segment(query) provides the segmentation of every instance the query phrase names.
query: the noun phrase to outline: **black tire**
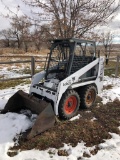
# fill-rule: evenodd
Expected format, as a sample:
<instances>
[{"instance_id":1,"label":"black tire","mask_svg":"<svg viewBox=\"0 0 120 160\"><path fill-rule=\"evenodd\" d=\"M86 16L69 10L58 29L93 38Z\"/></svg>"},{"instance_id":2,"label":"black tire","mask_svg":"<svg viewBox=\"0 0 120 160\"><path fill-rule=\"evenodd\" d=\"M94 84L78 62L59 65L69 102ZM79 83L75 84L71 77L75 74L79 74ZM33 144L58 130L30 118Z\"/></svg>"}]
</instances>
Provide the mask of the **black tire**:
<instances>
[{"instance_id":1,"label":"black tire","mask_svg":"<svg viewBox=\"0 0 120 160\"><path fill-rule=\"evenodd\" d=\"M59 116L60 118L65 120L68 119L69 119L76 115L77 111L79 110L80 100L79 94L75 91L73 90L69 90L65 92L62 97L60 101L58 110L59 114Z\"/></svg>"},{"instance_id":2,"label":"black tire","mask_svg":"<svg viewBox=\"0 0 120 160\"><path fill-rule=\"evenodd\" d=\"M83 87L82 88L80 92L80 96L81 100L80 107L84 109L91 108L89 107L93 106L94 102L95 103L97 92L96 87L94 85L91 85Z\"/></svg>"}]
</instances>

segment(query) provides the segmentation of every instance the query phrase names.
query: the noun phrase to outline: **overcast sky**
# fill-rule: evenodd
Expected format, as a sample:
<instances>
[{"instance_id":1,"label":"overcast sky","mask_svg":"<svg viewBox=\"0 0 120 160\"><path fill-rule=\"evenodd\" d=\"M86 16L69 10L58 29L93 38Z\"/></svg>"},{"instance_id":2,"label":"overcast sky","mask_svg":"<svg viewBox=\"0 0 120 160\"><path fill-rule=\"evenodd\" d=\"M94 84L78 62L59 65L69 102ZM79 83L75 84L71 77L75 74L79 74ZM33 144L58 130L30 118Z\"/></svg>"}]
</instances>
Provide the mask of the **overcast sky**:
<instances>
[{"instance_id":1,"label":"overcast sky","mask_svg":"<svg viewBox=\"0 0 120 160\"><path fill-rule=\"evenodd\" d=\"M30 15L31 13L31 9L22 2L22 0L2 0L4 2L1 2L1 0L0 0L0 14L1 15L0 18L0 30L5 29L7 29L9 27L10 21L8 18L4 18L1 14L1 12L3 15L7 15L8 14L9 16L10 12L8 10L8 8L14 13L20 16L25 14ZM20 7L19 11L18 8L17 10L18 6L20 6Z\"/></svg>"},{"instance_id":2,"label":"overcast sky","mask_svg":"<svg viewBox=\"0 0 120 160\"><path fill-rule=\"evenodd\" d=\"M0 1L0 12L5 15L9 14L8 10L5 6L5 4L8 8L9 6L9 9L15 13L19 14L17 15L21 15L25 14L30 15L31 13L30 14L31 9L27 6L20 0L2 0L4 4L4 6L1 1L1 0ZM115 41L119 41L120 44L120 13L118 13L113 21L112 21L106 26L101 27L97 27L99 31L101 28L103 32L103 30L107 32L109 31L112 31L115 35ZM9 28L10 20L6 18L3 18L3 16L0 16L0 30ZM20 7L19 11L17 10L17 6L21 6Z\"/></svg>"}]
</instances>

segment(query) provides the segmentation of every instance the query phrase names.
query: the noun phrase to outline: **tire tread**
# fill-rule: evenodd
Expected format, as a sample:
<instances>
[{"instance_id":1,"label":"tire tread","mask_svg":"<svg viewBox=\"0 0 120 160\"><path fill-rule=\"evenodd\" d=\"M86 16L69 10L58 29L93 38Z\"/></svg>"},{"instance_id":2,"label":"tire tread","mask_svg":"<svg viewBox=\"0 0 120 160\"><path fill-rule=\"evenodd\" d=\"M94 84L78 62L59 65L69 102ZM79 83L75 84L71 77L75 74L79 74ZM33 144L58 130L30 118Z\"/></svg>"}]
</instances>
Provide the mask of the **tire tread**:
<instances>
[{"instance_id":1,"label":"tire tread","mask_svg":"<svg viewBox=\"0 0 120 160\"><path fill-rule=\"evenodd\" d=\"M59 114L59 116L60 118L65 120L68 119L72 118L77 112L79 108L80 104L80 98L78 93L74 90L69 90L65 92L62 97L60 102L58 110ZM75 112L74 112L70 115L66 115L64 111L64 105L66 100L69 96L73 96L72 95L76 96L78 101L77 103L78 103L76 108Z\"/></svg>"}]
</instances>

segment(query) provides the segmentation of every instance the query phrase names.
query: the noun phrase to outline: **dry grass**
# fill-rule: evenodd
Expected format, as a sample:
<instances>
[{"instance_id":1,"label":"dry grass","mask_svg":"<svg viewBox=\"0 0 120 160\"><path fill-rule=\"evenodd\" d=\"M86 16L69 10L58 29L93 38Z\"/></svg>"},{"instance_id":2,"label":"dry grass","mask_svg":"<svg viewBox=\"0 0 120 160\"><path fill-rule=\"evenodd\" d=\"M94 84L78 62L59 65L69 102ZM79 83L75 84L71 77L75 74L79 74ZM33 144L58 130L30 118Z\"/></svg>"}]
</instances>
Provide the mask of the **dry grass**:
<instances>
[{"instance_id":1,"label":"dry grass","mask_svg":"<svg viewBox=\"0 0 120 160\"><path fill-rule=\"evenodd\" d=\"M108 90L113 88L114 87L110 84L106 86L103 86L104 91L105 89Z\"/></svg>"},{"instance_id":2,"label":"dry grass","mask_svg":"<svg viewBox=\"0 0 120 160\"><path fill-rule=\"evenodd\" d=\"M113 60L110 59L107 65L105 65L105 68L113 68L111 67L115 68L116 66L116 62L117 62L116 58L113 58ZM120 65L120 62L119 63Z\"/></svg>"},{"instance_id":3,"label":"dry grass","mask_svg":"<svg viewBox=\"0 0 120 160\"><path fill-rule=\"evenodd\" d=\"M30 84L31 83L30 80L26 79L28 80L14 80L2 82L0 82L0 89L4 89L12 87L14 87L21 84L25 85L26 84Z\"/></svg>"},{"instance_id":4,"label":"dry grass","mask_svg":"<svg viewBox=\"0 0 120 160\"><path fill-rule=\"evenodd\" d=\"M3 48L5 49L0 49L0 55L5 57L0 57L0 61L3 62L15 61L24 60L30 60L31 62L31 56L38 56L34 58L36 59L34 60L45 60L43 61L47 60L45 58L41 58L41 54L42 56L46 56L49 51L48 49L43 49L40 51L39 52L34 50L26 53L22 50L14 49L14 51L13 53L13 49L9 48ZM28 67L30 68L31 63L30 62L28 63L23 63L25 64L21 63L5 64L0 65L0 69L2 69L4 67L8 67L10 71L11 66L13 66L13 65L17 67L15 68L21 68L24 64L25 68ZM35 62L36 66L38 66L43 67L45 63L43 62L39 63L41 62L37 62L36 64ZM18 57L13 57L15 56L20 56ZM28 57L23 57L25 56L30 56ZM39 56L40 54L40 58Z\"/></svg>"},{"instance_id":5,"label":"dry grass","mask_svg":"<svg viewBox=\"0 0 120 160\"><path fill-rule=\"evenodd\" d=\"M11 48L0 48L0 55L7 55L5 56L10 55L47 55L48 52L49 54L49 50L47 49L42 49L39 51L36 50L31 48L27 51L29 52L25 52L23 49Z\"/></svg>"},{"instance_id":6,"label":"dry grass","mask_svg":"<svg viewBox=\"0 0 120 160\"><path fill-rule=\"evenodd\" d=\"M25 54L25 51L21 49L13 48L0 48L0 55L4 55L13 54Z\"/></svg>"}]
</instances>

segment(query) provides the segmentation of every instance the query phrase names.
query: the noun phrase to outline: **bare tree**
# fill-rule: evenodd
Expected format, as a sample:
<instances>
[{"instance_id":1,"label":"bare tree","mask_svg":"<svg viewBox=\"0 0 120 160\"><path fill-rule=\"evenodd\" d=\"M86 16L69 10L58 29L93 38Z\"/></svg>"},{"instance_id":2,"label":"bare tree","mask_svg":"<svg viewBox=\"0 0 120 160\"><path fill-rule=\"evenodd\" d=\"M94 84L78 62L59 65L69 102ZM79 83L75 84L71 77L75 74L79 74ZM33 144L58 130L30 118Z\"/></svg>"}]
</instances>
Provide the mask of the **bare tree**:
<instances>
[{"instance_id":1,"label":"bare tree","mask_svg":"<svg viewBox=\"0 0 120 160\"><path fill-rule=\"evenodd\" d=\"M0 31L1 39L3 39L4 45L4 47L10 47L10 42L12 38L12 30L10 28L8 29L4 30L6 29Z\"/></svg>"},{"instance_id":2,"label":"bare tree","mask_svg":"<svg viewBox=\"0 0 120 160\"><path fill-rule=\"evenodd\" d=\"M21 39L21 30L22 28L21 27L20 20L18 16L13 16L15 17L12 17L11 21L11 25L13 32L14 37L16 40L18 48L20 48L22 42Z\"/></svg>"},{"instance_id":3,"label":"bare tree","mask_svg":"<svg viewBox=\"0 0 120 160\"><path fill-rule=\"evenodd\" d=\"M103 33L102 34L102 41L105 51L105 53L109 55L110 57L110 50L112 46L113 40L113 34L110 32L105 33L107 34Z\"/></svg>"},{"instance_id":4,"label":"bare tree","mask_svg":"<svg viewBox=\"0 0 120 160\"><path fill-rule=\"evenodd\" d=\"M16 17L12 17L12 19L11 24L14 35L14 37L16 40L18 44L18 48L22 47L20 46L23 45L26 52L27 52L28 48L28 42L30 42L30 36L31 38L30 34L30 30L31 24L29 20L28 20L26 16L20 16L22 17L14 16Z\"/></svg>"},{"instance_id":5,"label":"bare tree","mask_svg":"<svg viewBox=\"0 0 120 160\"><path fill-rule=\"evenodd\" d=\"M102 33L101 36L101 40L104 48L106 59L106 64L108 64L109 59L112 47L113 39L113 35L110 31L106 33Z\"/></svg>"},{"instance_id":6,"label":"bare tree","mask_svg":"<svg viewBox=\"0 0 120 160\"><path fill-rule=\"evenodd\" d=\"M35 28L32 34L32 41L34 44L37 50L40 51L42 46L45 46L43 45L47 46L47 45L48 41L47 43L48 39L52 38L51 37L51 33L50 35L49 27L47 25L43 25L41 26L35 25Z\"/></svg>"},{"instance_id":7,"label":"bare tree","mask_svg":"<svg viewBox=\"0 0 120 160\"><path fill-rule=\"evenodd\" d=\"M100 24L105 23L106 23L108 19L112 18L113 13L119 8L119 1L113 0L87 0L58 0L60 1L54 0L43 0L45 1L39 0L24 0L25 3L31 6L35 7L40 8L40 12L35 13L38 14L40 18L41 17L44 16L40 13L44 12L45 16L51 17L54 21L53 21L51 26L52 30L53 32L53 29L57 37L82 37L86 32Z\"/></svg>"}]
</instances>

